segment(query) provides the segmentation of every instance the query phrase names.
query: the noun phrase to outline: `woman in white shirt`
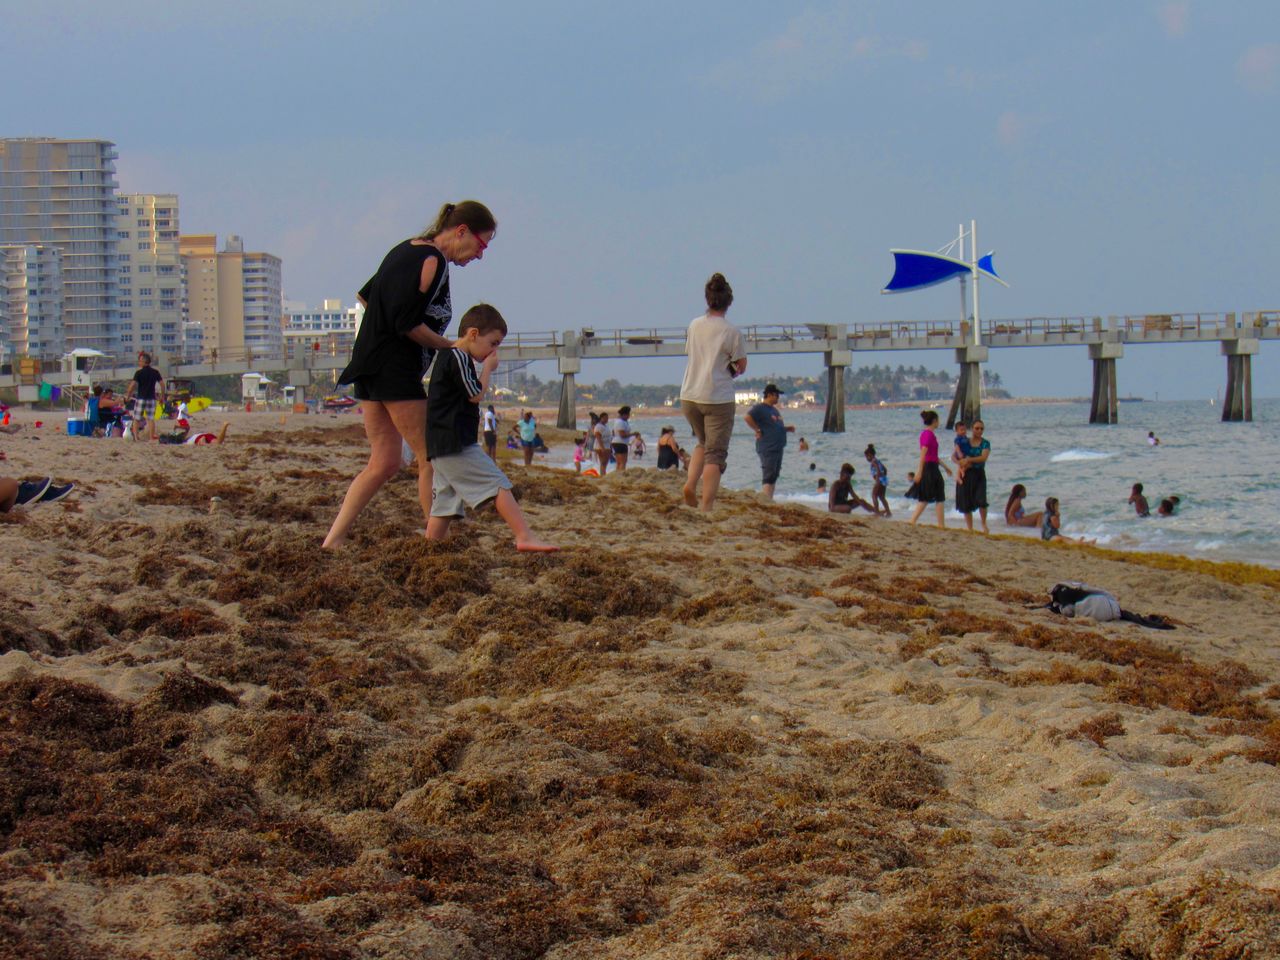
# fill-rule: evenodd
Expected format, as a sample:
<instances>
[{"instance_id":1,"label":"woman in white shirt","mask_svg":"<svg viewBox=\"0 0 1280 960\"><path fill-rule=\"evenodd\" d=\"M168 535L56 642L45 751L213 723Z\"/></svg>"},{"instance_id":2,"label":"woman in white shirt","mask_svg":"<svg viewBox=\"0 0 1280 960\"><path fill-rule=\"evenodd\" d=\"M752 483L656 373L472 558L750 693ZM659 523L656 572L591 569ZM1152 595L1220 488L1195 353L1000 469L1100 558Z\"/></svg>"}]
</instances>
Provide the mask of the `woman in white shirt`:
<instances>
[{"instance_id":1,"label":"woman in white shirt","mask_svg":"<svg viewBox=\"0 0 1280 960\"><path fill-rule=\"evenodd\" d=\"M733 300L732 289L722 274L714 273L705 286L707 313L690 322L686 343L688 361L680 393L681 409L698 442L691 458L683 493L685 502L704 511L712 510L727 459L727 453L734 422L735 409L733 380L745 372L747 364L744 336L726 320L726 313ZM699 477L702 481L701 500L697 492Z\"/></svg>"}]
</instances>

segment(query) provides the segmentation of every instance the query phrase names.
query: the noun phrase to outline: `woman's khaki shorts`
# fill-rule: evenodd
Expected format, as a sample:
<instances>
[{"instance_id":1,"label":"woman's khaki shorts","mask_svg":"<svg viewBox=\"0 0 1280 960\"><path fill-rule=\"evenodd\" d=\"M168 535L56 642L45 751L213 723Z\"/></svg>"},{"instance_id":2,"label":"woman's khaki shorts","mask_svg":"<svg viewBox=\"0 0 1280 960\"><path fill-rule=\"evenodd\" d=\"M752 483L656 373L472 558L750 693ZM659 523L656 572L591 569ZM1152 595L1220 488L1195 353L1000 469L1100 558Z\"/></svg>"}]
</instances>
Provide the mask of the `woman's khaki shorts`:
<instances>
[{"instance_id":1,"label":"woman's khaki shorts","mask_svg":"<svg viewBox=\"0 0 1280 960\"><path fill-rule=\"evenodd\" d=\"M699 444L704 447L704 464L717 466L722 472L727 464L727 453L734 423L735 406L733 402L711 404L681 399L682 412L692 429Z\"/></svg>"}]
</instances>

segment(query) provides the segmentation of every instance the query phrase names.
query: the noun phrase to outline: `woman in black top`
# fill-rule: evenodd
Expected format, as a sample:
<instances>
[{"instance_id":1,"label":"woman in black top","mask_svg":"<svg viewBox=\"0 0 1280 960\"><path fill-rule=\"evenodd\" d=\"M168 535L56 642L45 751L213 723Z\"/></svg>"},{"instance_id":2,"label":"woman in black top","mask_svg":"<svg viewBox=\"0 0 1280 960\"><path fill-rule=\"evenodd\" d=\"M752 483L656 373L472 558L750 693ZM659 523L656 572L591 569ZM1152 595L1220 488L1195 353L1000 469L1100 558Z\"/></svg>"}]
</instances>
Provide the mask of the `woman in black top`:
<instances>
[{"instance_id":1,"label":"woman in black top","mask_svg":"<svg viewBox=\"0 0 1280 960\"><path fill-rule=\"evenodd\" d=\"M426 454L426 395L421 383L437 349L449 349L453 343L443 335L451 319L448 264L463 266L482 257L496 230L496 221L486 206L474 200L443 205L432 228L394 247L358 294L365 311L349 363L338 382L353 385L353 395L361 401L366 433L371 447L368 465L353 480L323 545L329 549L344 543L357 516L382 485L401 469L402 439L414 453L418 467L418 494L424 517L429 518L432 494L432 469Z\"/></svg>"}]
</instances>

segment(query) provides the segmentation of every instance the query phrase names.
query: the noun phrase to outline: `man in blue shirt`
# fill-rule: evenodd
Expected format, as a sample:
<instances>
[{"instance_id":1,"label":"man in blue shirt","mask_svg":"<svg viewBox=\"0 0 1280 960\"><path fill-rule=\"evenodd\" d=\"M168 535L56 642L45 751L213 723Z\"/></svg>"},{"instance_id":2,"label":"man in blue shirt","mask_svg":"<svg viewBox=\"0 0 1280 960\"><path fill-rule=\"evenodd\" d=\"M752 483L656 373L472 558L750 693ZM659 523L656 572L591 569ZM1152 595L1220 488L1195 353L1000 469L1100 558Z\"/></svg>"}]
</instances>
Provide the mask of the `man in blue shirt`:
<instances>
[{"instance_id":1,"label":"man in blue shirt","mask_svg":"<svg viewBox=\"0 0 1280 960\"><path fill-rule=\"evenodd\" d=\"M762 466L762 493L766 499L772 500L776 483L779 476L788 432L794 432L795 426L786 426L778 409L781 393L775 384L767 384L763 394L763 401L753 406L744 418L746 425L754 432L756 439L756 449Z\"/></svg>"}]
</instances>

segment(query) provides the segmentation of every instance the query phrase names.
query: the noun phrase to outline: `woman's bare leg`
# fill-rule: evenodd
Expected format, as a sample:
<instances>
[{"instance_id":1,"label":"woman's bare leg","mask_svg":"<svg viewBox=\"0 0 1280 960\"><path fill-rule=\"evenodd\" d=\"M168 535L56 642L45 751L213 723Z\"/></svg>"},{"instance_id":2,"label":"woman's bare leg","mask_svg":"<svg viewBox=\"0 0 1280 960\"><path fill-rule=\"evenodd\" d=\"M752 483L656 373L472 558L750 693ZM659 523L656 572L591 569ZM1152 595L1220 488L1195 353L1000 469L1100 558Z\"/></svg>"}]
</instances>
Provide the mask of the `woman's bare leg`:
<instances>
[{"instance_id":1,"label":"woman's bare leg","mask_svg":"<svg viewBox=\"0 0 1280 960\"><path fill-rule=\"evenodd\" d=\"M690 457L687 478L683 488L683 497L686 504L695 507L699 505L697 494L697 486L704 470L705 448L699 443Z\"/></svg>"},{"instance_id":2,"label":"woman's bare leg","mask_svg":"<svg viewBox=\"0 0 1280 960\"><path fill-rule=\"evenodd\" d=\"M712 510L718 491L722 474L722 470L720 466L707 464L702 470L702 489L700 509L704 512L708 512Z\"/></svg>"},{"instance_id":3,"label":"woman's bare leg","mask_svg":"<svg viewBox=\"0 0 1280 960\"><path fill-rule=\"evenodd\" d=\"M985 534L989 534L989 530L987 518L987 508L984 507L979 508L982 532Z\"/></svg>"},{"instance_id":4,"label":"woman's bare leg","mask_svg":"<svg viewBox=\"0 0 1280 960\"><path fill-rule=\"evenodd\" d=\"M400 436L409 446L413 452L418 470L418 496L424 519L429 521L432 501L433 469L427 457L426 434L426 401L408 400L404 401L388 401L384 405Z\"/></svg>"},{"instance_id":5,"label":"woman's bare leg","mask_svg":"<svg viewBox=\"0 0 1280 960\"><path fill-rule=\"evenodd\" d=\"M423 426L416 443L409 442L417 458L420 453L419 472L419 500L423 499L423 466L426 468L425 491L425 513L429 515L431 472L425 453L425 401L398 401L386 404L375 401L364 401L361 406L366 435L370 443L370 461L351 483L338 513L322 545L330 549L340 546L347 538L356 518L381 487L401 469L401 433L388 407L417 404L422 409L416 421ZM409 427L415 418L411 411L399 410L400 419Z\"/></svg>"},{"instance_id":6,"label":"woman's bare leg","mask_svg":"<svg viewBox=\"0 0 1280 960\"><path fill-rule=\"evenodd\" d=\"M910 525L915 525L925 508L926 504L924 501L917 501L909 520Z\"/></svg>"},{"instance_id":7,"label":"woman's bare leg","mask_svg":"<svg viewBox=\"0 0 1280 960\"><path fill-rule=\"evenodd\" d=\"M937 502L936 507L937 525L941 528L945 528L945 502Z\"/></svg>"}]
</instances>

